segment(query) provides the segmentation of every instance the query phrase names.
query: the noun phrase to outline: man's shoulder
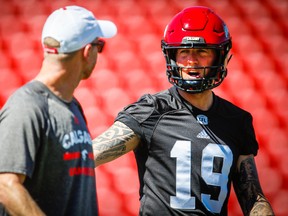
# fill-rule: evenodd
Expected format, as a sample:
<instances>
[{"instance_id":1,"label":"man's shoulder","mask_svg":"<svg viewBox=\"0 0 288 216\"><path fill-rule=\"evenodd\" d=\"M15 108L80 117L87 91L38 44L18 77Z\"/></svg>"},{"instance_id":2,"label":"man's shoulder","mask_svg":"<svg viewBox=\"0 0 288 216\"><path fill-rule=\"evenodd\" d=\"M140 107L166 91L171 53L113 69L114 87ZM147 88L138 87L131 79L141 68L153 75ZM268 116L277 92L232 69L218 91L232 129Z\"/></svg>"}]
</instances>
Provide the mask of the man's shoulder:
<instances>
[{"instance_id":1,"label":"man's shoulder","mask_svg":"<svg viewBox=\"0 0 288 216\"><path fill-rule=\"evenodd\" d=\"M45 107L47 104L47 100L45 96L45 88L41 89L42 87L38 84L34 82L30 82L26 84L15 90L7 100L3 107L3 109L15 110L16 112L19 111L23 113L26 110L35 110L40 108L41 107Z\"/></svg>"},{"instance_id":2,"label":"man's shoulder","mask_svg":"<svg viewBox=\"0 0 288 216\"><path fill-rule=\"evenodd\" d=\"M217 101L217 110L226 114L227 115L231 114L232 115L242 115L240 116L247 115L251 115L248 111L241 107L228 100L223 98L219 96L215 96Z\"/></svg>"},{"instance_id":3,"label":"man's shoulder","mask_svg":"<svg viewBox=\"0 0 288 216\"><path fill-rule=\"evenodd\" d=\"M152 94L146 94L141 97L135 104L143 106L152 108L156 111L160 113L166 112L172 110L176 110L180 108L181 108L181 103L179 103L179 101L171 91L171 89L165 89L167 90L160 91L156 93Z\"/></svg>"}]
</instances>

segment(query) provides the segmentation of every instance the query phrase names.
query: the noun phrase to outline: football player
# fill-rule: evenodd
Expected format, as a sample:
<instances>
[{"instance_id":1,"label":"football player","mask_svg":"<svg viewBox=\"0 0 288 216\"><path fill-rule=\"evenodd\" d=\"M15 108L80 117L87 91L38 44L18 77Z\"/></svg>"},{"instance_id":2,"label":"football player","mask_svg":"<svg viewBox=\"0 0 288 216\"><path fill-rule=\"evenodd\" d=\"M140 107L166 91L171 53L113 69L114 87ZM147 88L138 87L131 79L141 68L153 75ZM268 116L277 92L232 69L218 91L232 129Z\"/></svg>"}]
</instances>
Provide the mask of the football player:
<instances>
[{"instance_id":1,"label":"football player","mask_svg":"<svg viewBox=\"0 0 288 216\"><path fill-rule=\"evenodd\" d=\"M258 146L253 127L251 114L214 94L213 89L221 84L227 74L227 65L230 59L230 50L232 46L231 37L226 25L221 18L210 9L205 7L196 6L185 9L173 17L165 30L162 42L162 49L166 62L168 80L174 87L155 94L147 94L143 96L136 102L125 107L118 115L113 125L93 141L96 166L108 162L132 150L135 154L139 172L141 204L139 215L227 215L227 206L232 184L235 190L244 215L274 215L272 208L264 195L259 182L254 158L257 154Z\"/></svg>"}]
</instances>

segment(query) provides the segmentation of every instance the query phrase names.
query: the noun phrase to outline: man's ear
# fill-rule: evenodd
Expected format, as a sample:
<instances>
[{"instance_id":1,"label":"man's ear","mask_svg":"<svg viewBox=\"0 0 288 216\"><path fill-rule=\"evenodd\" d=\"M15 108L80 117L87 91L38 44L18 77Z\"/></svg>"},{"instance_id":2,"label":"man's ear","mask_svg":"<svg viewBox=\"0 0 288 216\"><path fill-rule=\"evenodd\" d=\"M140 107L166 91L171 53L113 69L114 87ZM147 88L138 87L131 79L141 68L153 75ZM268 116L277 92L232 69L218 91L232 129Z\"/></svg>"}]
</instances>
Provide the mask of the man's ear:
<instances>
[{"instance_id":1,"label":"man's ear","mask_svg":"<svg viewBox=\"0 0 288 216\"><path fill-rule=\"evenodd\" d=\"M91 53L92 45L90 44L88 44L84 47L83 56L86 60L87 59L90 57Z\"/></svg>"}]
</instances>

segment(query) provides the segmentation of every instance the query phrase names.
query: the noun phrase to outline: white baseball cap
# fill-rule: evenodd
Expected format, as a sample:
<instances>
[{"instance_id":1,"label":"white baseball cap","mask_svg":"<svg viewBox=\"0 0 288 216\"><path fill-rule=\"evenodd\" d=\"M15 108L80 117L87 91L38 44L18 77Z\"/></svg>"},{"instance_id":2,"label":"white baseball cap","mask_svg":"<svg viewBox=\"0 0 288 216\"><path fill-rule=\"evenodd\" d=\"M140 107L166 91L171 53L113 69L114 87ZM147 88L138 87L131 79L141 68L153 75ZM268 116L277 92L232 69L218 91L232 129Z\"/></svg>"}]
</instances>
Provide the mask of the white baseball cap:
<instances>
[{"instance_id":1,"label":"white baseball cap","mask_svg":"<svg viewBox=\"0 0 288 216\"><path fill-rule=\"evenodd\" d=\"M90 43L98 37L109 38L113 37L117 33L117 29L116 25L112 22L107 20L97 20L94 16L92 12L82 7L78 6L68 6L55 10L47 19L44 25L42 33L42 45L46 37L51 37L61 43L59 48L53 48L55 53L69 53L78 50L82 48L86 45ZM43 44L44 50L47 49Z\"/></svg>"}]
</instances>

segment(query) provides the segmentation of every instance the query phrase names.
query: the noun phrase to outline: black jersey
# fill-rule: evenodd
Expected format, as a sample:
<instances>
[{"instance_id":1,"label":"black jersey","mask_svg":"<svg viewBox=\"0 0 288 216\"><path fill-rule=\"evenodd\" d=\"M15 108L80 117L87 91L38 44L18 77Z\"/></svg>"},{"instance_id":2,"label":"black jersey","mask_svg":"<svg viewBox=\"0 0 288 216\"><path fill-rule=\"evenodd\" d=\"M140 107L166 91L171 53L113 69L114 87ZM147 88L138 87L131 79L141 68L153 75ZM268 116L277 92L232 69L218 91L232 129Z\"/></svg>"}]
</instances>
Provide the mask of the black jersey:
<instances>
[{"instance_id":1,"label":"black jersey","mask_svg":"<svg viewBox=\"0 0 288 216\"><path fill-rule=\"evenodd\" d=\"M258 146L252 124L252 115L227 101L213 94L213 106L207 111L202 111L192 106L181 98L174 86L170 89L153 95L145 95L137 102L124 108L115 120L121 121L141 137L141 145L134 151L138 167L140 182L140 192L141 200L140 215L166 216L171 215L227 215L227 204L234 172L239 155L257 154Z\"/></svg>"}]
</instances>

